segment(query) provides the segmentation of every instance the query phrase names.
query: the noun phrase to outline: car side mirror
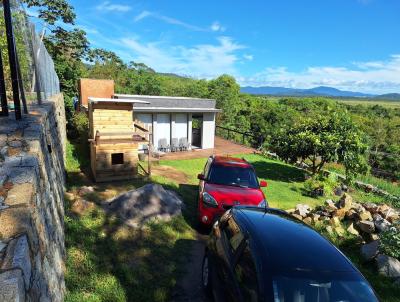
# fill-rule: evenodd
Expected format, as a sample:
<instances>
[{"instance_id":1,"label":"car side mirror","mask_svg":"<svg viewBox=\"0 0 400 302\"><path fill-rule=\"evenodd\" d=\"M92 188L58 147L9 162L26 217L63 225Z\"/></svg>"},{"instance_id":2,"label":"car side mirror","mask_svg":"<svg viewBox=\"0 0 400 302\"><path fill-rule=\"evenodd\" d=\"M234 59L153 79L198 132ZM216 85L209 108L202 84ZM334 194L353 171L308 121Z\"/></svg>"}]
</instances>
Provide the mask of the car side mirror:
<instances>
[{"instance_id":1,"label":"car side mirror","mask_svg":"<svg viewBox=\"0 0 400 302\"><path fill-rule=\"evenodd\" d=\"M260 183L260 187L267 187L268 185L268 184L265 180L261 180Z\"/></svg>"},{"instance_id":2,"label":"car side mirror","mask_svg":"<svg viewBox=\"0 0 400 302\"><path fill-rule=\"evenodd\" d=\"M203 174L198 174L197 177L199 180L204 180L205 178Z\"/></svg>"}]
</instances>

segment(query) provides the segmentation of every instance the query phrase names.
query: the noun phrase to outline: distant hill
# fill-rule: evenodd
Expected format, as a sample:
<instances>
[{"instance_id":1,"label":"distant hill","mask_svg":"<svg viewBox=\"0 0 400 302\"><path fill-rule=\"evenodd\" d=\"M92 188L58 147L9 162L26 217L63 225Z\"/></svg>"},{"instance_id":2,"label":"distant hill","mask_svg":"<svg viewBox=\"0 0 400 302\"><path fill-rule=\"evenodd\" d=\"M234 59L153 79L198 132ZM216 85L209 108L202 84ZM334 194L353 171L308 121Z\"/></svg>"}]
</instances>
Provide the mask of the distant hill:
<instances>
[{"instance_id":1,"label":"distant hill","mask_svg":"<svg viewBox=\"0 0 400 302\"><path fill-rule=\"evenodd\" d=\"M257 87L248 86L241 88L241 92L246 93L258 95L268 95L291 96L320 96L343 97L360 97L364 98L371 97L375 97L375 95L362 93L358 92L349 91L345 91L330 87L325 86L321 86L309 89L299 89L280 87L273 87L269 86Z\"/></svg>"},{"instance_id":2,"label":"distant hill","mask_svg":"<svg viewBox=\"0 0 400 302\"><path fill-rule=\"evenodd\" d=\"M400 101L400 93L387 93L389 94L384 94L375 96L374 98L377 99L387 100L396 101Z\"/></svg>"}]
</instances>

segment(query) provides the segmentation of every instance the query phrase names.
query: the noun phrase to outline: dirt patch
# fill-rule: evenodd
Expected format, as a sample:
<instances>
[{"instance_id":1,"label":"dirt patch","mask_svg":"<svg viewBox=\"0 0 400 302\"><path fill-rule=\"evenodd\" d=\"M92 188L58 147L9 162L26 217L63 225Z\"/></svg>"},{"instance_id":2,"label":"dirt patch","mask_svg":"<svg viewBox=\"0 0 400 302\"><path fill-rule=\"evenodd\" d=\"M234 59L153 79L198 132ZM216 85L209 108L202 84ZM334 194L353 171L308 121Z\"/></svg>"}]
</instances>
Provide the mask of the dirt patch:
<instances>
[{"instance_id":1,"label":"dirt patch","mask_svg":"<svg viewBox=\"0 0 400 302\"><path fill-rule=\"evenodd\" d=\"M175 181L178 183L187 183L188 181L188 175L183 172L176 169L172 167L159 165L161 166L156 166L152 167L152 174L158 176L162 176Z\"/></svg>"},{"instance_id":2,"label":"dirt patch","mask_svg":"<svg viewBox=\"0 0 400 302\"><path fill-rule=\"evenodd\" d=\"M80 215L82 215L87 212L91 210L95 207L95 204L92 202L87 201L83 199L76 199L73 203L71 207L71 211L75 214Z\"/></svg>"}]
</instances>

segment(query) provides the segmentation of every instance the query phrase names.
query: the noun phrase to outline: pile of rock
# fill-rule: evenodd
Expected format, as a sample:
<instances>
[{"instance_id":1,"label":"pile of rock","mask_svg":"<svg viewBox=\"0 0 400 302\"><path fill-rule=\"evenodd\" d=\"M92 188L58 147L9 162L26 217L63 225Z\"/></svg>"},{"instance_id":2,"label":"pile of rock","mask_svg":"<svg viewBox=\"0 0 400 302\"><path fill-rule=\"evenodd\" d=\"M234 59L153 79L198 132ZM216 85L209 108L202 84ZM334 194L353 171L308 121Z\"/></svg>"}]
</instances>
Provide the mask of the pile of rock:
<instances>
[{"instance_id":1,"label":"pile of rock","mask_svg":"<svg viewBox=\"0 0 400 302\"><path fill-rule=\"evenodd\" d=\"M361 247L361 255L364 261L375 261L378 269L379 273L396 279L395 283L400 285L400 261L392 257L382 254L379 249L380 243L379 234L391 228L396 224L400 223L400 212L397 210L385 204L363 203L354 202L351 196L345 193L338 202L328 199L323 206L319 206L313 209L304 204L298 204L295 209L287 210L291 215L310 225L315 224L325 224L325 229L329 234L341 237L350 234L357 236L362 244Z\"/></svg>"},{"instance_id":2,"label":"pile of rock","mask_svg":"<svg viewBox=\"0 0 400 302\"><path fill-rule=\"evenodd\" d=\"M400 219L400 212L397 210L385 204L363 203L354 202L351 196L345 193L337 203L328 198L323 206L319 206L312 210L308 205L303 204L299 204L293 209L287 211L297 218L308 224L314 224L320 222L328 224L326 228L327 232L341 236L345 235L347 232L356 235L360 235L364 240L368 241L375 240L379 238L378 234L388 229L394 223Z\"/></svg>"}]
</instances>

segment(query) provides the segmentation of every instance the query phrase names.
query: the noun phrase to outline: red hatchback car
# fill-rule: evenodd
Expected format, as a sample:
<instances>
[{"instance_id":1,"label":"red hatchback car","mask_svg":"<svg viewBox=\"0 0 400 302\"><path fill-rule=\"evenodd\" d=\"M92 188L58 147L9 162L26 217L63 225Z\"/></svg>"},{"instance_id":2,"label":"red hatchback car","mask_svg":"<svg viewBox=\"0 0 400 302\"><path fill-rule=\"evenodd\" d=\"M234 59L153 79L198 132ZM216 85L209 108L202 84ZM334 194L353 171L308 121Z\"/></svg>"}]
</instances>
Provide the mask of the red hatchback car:
<instances>
[{"instance_id":1,"label":"red hatchback car","mask_svg":"<svg viewBox=\"0 0 400 302\"><path fill-rule=\"evenodd\" d=\"M227 210L236 205L250 205L262 207L268 206L265 196L260 187L265 187L268 185L264 180L259 183L253 166L245 160L237 158L220 156L211 156L207 161L203 173L198 175L199 182L199 195L198 210L200 223L204 226L209 226Z\"/></svg>"}]
</instances>

